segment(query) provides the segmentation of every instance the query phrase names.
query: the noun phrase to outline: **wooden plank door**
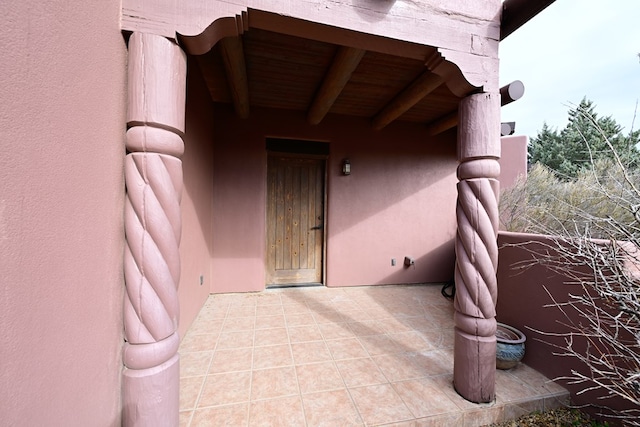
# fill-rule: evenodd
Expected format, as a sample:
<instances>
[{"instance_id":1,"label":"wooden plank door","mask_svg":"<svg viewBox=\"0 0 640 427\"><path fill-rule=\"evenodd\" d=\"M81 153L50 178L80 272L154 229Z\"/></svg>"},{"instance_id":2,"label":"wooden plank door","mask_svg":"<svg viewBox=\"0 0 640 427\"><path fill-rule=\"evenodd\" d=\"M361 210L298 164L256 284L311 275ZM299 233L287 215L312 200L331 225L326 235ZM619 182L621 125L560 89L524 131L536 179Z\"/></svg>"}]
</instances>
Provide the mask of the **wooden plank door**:
<instances>
[{"instance_id":1,"label":"wooden plank door","mask_svg":"<svg viewBox=\"0 0 640 427\"><path fill-rule=\"evenodd\" d=\"M324 230L324 160L312 158L290 157L283 155L270 155L268 160L267 189L267 246L266 277L267 285L322 283L322 266Z\"/></svg>"}]
</instances>

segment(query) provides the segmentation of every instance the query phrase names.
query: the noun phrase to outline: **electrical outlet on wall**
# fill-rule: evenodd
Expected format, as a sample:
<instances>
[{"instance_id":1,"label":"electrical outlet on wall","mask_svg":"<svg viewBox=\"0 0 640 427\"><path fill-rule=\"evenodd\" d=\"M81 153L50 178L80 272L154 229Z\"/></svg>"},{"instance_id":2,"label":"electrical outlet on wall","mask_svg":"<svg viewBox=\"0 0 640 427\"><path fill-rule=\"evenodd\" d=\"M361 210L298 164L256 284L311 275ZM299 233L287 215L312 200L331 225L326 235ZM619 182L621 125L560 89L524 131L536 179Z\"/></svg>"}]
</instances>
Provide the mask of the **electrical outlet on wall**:
<instances>
[{"instance_id":1,"label":"electrical outlet on wall","mask_svg":"<svg viewBox=\"0 0 640 427\"><path fill-rule=\"evenodd\" d=\"M200 275L199 280L200 280L200 284L202 287L204 280L204 279L203 275Z\"/></svg>"},{"instance_id":2,"label":"electrical outlet on wall","mask_svg":"<svg viewBox=\"0 0 640 427\"><path fill-rule=\"evenodd\" d=\"M393 258L391 260L391 266L396 266L396 260L397 259Z\"/></svg>"}]
</instances>

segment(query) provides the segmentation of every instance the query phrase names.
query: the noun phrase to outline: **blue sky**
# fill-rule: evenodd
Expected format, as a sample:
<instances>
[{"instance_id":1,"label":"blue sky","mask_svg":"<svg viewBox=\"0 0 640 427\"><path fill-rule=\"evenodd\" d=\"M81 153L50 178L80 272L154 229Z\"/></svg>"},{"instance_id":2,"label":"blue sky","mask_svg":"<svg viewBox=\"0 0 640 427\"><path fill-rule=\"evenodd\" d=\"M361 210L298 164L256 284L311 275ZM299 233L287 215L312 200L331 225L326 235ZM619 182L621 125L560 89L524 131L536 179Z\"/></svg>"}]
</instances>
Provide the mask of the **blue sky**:
<instances>
[{"instance_id":1,"label":"blue sky","mask_svg":"<svg viewBox=\"0 0 640 427\"><path fill-rule=\"evenodd\" d=\"M516 121L516 134L535 136L545 121L553 128L560 130L567 124L567 109L578 104L584 96L594 102L598 116L612 116L627 131L640 128L640 19L640 0L557 0L546 9L500 43L500 86L515 80L521 80L525 87L524 96L519 100L501 109L501 121ZM634 122L637 103L637 116Z\"/></svg>"}]
</instances>

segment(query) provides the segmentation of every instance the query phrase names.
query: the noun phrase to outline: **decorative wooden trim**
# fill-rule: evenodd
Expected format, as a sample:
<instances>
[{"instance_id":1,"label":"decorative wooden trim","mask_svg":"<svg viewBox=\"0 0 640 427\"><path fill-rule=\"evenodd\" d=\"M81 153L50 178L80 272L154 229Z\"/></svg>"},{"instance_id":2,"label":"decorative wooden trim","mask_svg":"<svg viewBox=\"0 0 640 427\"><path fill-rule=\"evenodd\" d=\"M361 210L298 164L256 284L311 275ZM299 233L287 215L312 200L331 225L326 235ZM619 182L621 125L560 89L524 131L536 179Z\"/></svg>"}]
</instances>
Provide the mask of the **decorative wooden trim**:
<instances>
[{"instance_id":1,"label":"decorative wooden trim","mask_svg":"<svg viewBox=\"0 0 640 427\"><path fill-rule=\"evenodd\" d=\"M242 41L240 36L222 38L220 42L221 46L221 53L232 99L236 113L240 118L245 119L249 117L250 110L249 101L249 92L247 74L245 61Z\"/></svg>"},{"instance_id":2,"label":"decorative wooden trim","mask_svg":"<svg viewBox=\"0 0 640 427\"><path fill-rule=\"evenodd\" d=\"M315 125L319 124L330 109L351 77L360 62L366 51L362 49L341 46L338 51L312 103L307 116L309 123Z\"/></svg>"}]
</instances>

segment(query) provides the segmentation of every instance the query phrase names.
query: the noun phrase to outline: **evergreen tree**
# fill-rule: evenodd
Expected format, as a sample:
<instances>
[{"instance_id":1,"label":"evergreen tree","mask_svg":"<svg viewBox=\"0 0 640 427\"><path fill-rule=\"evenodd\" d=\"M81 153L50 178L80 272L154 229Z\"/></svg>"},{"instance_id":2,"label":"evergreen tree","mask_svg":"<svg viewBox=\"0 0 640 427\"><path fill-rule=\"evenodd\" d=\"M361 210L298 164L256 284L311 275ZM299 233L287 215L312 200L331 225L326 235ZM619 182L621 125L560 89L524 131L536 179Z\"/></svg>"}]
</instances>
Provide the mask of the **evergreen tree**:
<instances>
[{"instance_id":1,"label":"evergreen tree","mask_svg":"<svg viewBox=\"0 0 640 427\"><path fill-rule=\"evenodd\" d=\"M625 165L631 168L640 164L640 152L636 146L640 140L640 131L635 131L626 136L622 132L623 128L610 117L599 118L592 103L585 96L577 107L569 110L567 126L559 132L551 128L545 123L536 137L532 138L529 148L529 156L531 163L538 162L547 166L566 179L574 179L581 170L591 167L593 161L604 158L611 158L613 154L606 141L609 141Z\"/></svg>"}]
</instances>

